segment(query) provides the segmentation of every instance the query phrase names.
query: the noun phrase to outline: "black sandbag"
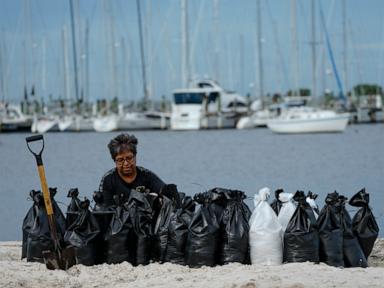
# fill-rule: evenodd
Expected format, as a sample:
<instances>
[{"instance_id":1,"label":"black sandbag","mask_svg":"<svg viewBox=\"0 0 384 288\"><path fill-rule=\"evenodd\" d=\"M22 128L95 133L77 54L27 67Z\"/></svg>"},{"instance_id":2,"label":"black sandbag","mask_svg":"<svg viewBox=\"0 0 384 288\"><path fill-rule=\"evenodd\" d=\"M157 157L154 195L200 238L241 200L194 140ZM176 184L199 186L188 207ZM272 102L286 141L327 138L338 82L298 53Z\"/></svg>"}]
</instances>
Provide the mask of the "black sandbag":
<instances>
[{"instance_id":1,"label":"black sandbag","mask_svg":"<svg viewBox=\"0 0 384 288\"><path fill-rule=\"evenodd\" d=\"M176 209L180 208L182 204L182 198L180 198L180 195L175 184L165 184L162 188L160 194L165 196L172 201L173 205Z\"/></svg>"},{"instance_id":2,"label":"black sandbag","mask_svg":"<svg viewBox=\"0 0 384 288\"><path fill-rule=\"evenodd\" d=\"M22 255L22 259L26 257L28 262L39 262L44 263L43 255L42 252L46 250L54 250L53 242L51 236L48 219L46 211L42 192L40 191L30 190L30 196L33 201L33 205L29 210L23 221L22 232L23 232ZM60 242L62 241L65 230L65 217L54 199L57 192L57 188L49 188L55 221L56 223L57 236Z\"/></svg>"},{"instance_id":3,"label":"black sandbag","mask_svg":"<svg viewBox=\"0 0 384 288\"><path fill-rule=\"evenodd\" d=\"M100 228L100 232L96 238L95 243L96 241L96 252L97 250L95 264L100 264L106 262L107 254L107 248L108 246L105 240L112 218L115 213L115 208L111 207L105 205L103 198L102 192L96 191L93 194L93 199L95 203L94 208L93 206L92 214L95 218Z\"/></svg>"},{"instance_id":4,"label":"black sandbag","mask_svg":"<svg viewBox=\"0 0 384 288\"><path fill-rule=\"evenodd\" d=\"M133 230L135 235L134 256L134 265L144 265L149 264L151 257L152 224L153 214L151 203L155 197L150 197L152 196L145 192L140 192L132 190L128 201L125 205L125 209L128 211L131 216L133 226Z\"/></svg>"},{"instance_id":5,"label":"black sandbag","mask_svg":"<svg viewBox=\"0 0 384 288\"><path fill-rule=\"evenodd\" d=\"M278 215L280 211L282 206L282 202L279 199L279 195L284 192L284 190L280 188L280 189L275 190L275 198L271 203L270 205L274 212Z\"/></svg>"},{"instance_id":6,"label":"black sandbag","mask_svg":"<svg viewBox=\"0 0 384 288\"><path fill-rule=\"evenodd\" d=\"M87 199L78 203L80 211L71 213L77 213L77 217L67 229L64 236L64 241L68 244L72 245L75 250L76 264L82 264L88 266L94 265L96 262L96 241L100 231L99 226L95 218L89 209L90 201Z\"/></svg>"},{"instance_id":7,"label":"black sandbag","mask_svg":"<svg viewBox=\"0 0 384 288\"><path fill-rule=\"evenodd\" d=\"M70 203L67 208L66 223L66 228L70 227L77 217L77 212L79 212L81 210L80 205L80 200L78 197L79 193L78 188L71 188L68 192L67 197L72 199L71 200Z\"/></svg>"},{"instance_id":8,"label":"black sandbag","mask_svg":"<svg viewBox=\"0 0 384 288\"><path fill-rule=\"evenodd\" d=\"M345 205L347 198L341 195L338 198L337 206L337 210L340 223L343 230L343 247L344 259L345 267L362 267L364 268L368 266L366 258L363 251L360 246L358 241L352 230L352 221L350 216L348 212L345 207Z\"/></svg>"},{"instance_id":9,"label":"black sandbag","mask_svg":"<svg viewBox=\"0 0 384 288\"><path fill-rule=\"evenodd\" d=\"M218 261L219 234L220 230L219 222L221 221L223 208L213 201L220 201L220 196L215 191L211 190L206 192L197 194L194 196L194 200L201 205L199 210L195 214L192 219L188 229L188 235L186 247L186 264L191 267L214 266Z\"/></svg>"},{"instance_id":10,"label":"black sandbag","mask_svg":"<svg viewBox=\"0 0 384 288\"><path fill-rule=\"evenodd\" d=\"M308 261L318 263L319 261L319 234L318 234L315 216L313 211L306 201L306 197L303 191L297 191L294 196L293 199L298 202L297 207L285 230L284 239L283 262L287 263L292 262L304 262Z\"/></svg>"},{"instance_id":11,"label":"black sandbag","mask_svg":"<svg viewBox=\"0 0 384 288\"><path fill-rule=\"evenodd\" d=\"M328 265L338 267L344 267L343 250L343 232L338 217L336 216L337 212L335 206L338 200L338 194L336 191L328 194L325 200L326 204L321 211L317 220L320 241L319 256L320 262L324 262Z\"/></svg>"},{"instance_id":12,"label":"black sandbag","mask_svg":"<svg viewBox=\"0 0 384 288\"><path fill-rule=\"evenodd\" d=\"M127 261L134 265L135 259L135 250L136 238L135 233L133 227L132 217L129 210L124 205L125 198L118 195L114 195L114 200L117 205L114 209L114 213L110 222L108 230L105 236L106 252L105 258L105 262L109 264L115 264Z\"/></svg>"},{"instance_id":13,"label":"black sandbag","mask_svg":"<svg viewBox=\"0 0 384 288\"><path fill-rule=\"evenodd\" d=\"M188 228L192 219L195 208L195 204L191 197L183 195L185 194L181 192L179 197L181 202L181 207L172 212L168 228L168 237L166 253L165 258L165 262L170 262L176 264L185 265L185 257L186 245L188 234Z\"/></svg>"},{"instance_id":14,"label":"black sandbag","mask_svg":"<svg viewBox=\"0 0 384 288\"><path fill-rule=\"evenodd\" d=\"M161 197L156 197L154 205L152 207L156 212L153 219L152 243L151 248L152 260L162 263L165 261L165 257L168 239L168 232L171 215L174 208L172 200L165 196L159 196Z\"/></svg>"},{"instance_id":15,"label":"black sandbag","mask_svg":"<svg viewBox=\"0 0 384 288\"><path fill-rule=\"evenodd\" d=\"M224 210L222 220L220 224L221 228L221 236L219 256L219 264L223 265L233 262L237 262L245 264L249 258L249 224L248 222L251 215L251 212L249 208L243 201L246 197L244 192L236 190L229 190L223 193L228 201Z\"/></svg>"},{"instance_id":16,"label":"black sandbag","mask_svg":"<svg viewBox=\"0 0 384 288\"><path fill-rule=\"evenodd\" d=\"M369 206L369 194L365 192L365 188L364 188L358 192L350 199L349 204L355 207L361 207L354 216L352 220L352 229L357 238L364 253L367 259L371 253L375 242L378 236L379 232L379 228L376 221L371 209Z\"/></svg>"}]
</instances>

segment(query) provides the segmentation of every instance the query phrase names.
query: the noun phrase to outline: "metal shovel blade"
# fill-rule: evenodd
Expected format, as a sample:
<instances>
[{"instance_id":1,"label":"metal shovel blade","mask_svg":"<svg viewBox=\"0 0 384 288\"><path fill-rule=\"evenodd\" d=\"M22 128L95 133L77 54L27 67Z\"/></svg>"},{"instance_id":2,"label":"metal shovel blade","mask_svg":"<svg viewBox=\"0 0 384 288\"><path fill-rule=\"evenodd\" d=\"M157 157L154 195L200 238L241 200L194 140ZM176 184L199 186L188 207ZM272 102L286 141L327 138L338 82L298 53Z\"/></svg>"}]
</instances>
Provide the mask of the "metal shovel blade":
<instances>
[{"instance_id":1,"label":"metal shovel blade","mask_svg":"<svg viewBox=\"0 0 384 288\"><path fill-rule=\"evenodd\" d=\"M76 265L76 252L73 246L69 246L64 249L59 252L60 251L51 251L49 250L43 251L43 254L44 262L49 270L54 270L58 269L62 270L66 270L75 265Z\"/></svg>"}]
</instances>

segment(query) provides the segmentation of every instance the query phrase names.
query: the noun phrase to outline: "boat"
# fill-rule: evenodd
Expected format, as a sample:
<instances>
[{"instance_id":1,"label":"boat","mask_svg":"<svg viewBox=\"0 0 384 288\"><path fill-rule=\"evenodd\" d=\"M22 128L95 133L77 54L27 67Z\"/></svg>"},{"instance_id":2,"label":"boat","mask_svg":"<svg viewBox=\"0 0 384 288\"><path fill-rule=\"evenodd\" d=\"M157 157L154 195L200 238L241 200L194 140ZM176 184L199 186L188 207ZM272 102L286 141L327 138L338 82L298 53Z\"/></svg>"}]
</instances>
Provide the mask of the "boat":
<instances>
[{"instance_id":1,"label":"boat","mask_svg":"<svg viewBox=\"0 0 384 288\"><path fill-rule=\"evenodd\" d=\"M62 131L78 132L81 131L93 131L94 129L94 119L95 118L84 115L66 115L68 116L61 117L58 122L59 130Z\"/></svg>"},{"instance_id":2,"label":"boat","mask_svg":"<svg viewBox=\"0 0 384 288\"><path fill-rule=\"evenodd\" d=\"M282 112L280 116L268 121L267 126L272 132L289 134L296 133L320 133L343 132L346 128L350 117L349 113L337 113L332 110L326 110L309 107L300 107L296 108L292 108Z\"/></svg>"},{"instance_id":3,"label":"boat","mask_svg":"<svg viewBox=\"0 0 384 288\"><path fill-rule=\"evenodd\" d=\"M243 117L241 117L237 123L236 128L239 129L249 129L259 127L267 127L267 123L271 120L277 117L284 111L293 108L306 106L309 97L303 96L287 96L282 103L278 103L269 105L266 108L262 109L253 110L251 104L251 109L252 113Z\"/></svg>"},{"instance_id":4,"label":"boat","mask_svg":"<svg viewBox=\"0 0 384 288\"><path fill-rule=\"evenodd\" d=\"M196 83L195 87L173 90L173 99L171 108L170 127L173 130L193 130L219 128L235 128L237 122L239 118L247 113L248 109L246 99L236 93L225 90L215 82L211 80L205 80Z\"/></svg>"},{"instance_id":5,"label":"boat","mask_svg":"<svg viewBox=\"0 0 384 288\"><path fill-rule=\"evenodd\" d=\"M30 130L32 123L32 117L24 114L21 110L19 106L11 104L0 102L0 131L13 131Z\"/></svg>"},{"instance_id":6,"label":"boat","mask_svg":"<svg viewBox=\"0 0 384 288\"><path fill-rule=\"evenodd\" d=\"M96 132L109 132L114 131L118 129L118 125L119 117L117 114L108 114L110 115L101 116L94 118L93 123L93 127Z\"/></svg>"},{"instance_id":7,"label":"boat","mask_svg":"<svg viewBox=\"0 0 384 288\"><path fill-rule=\"evenodd\" d=\"M156 111L145 111L141 112L137 111L130 111L121 114L118 121L118 130L136 130L159 129L164 129L168 128L169 124L169 116L167 113Z\"/></svg>"},{"instance_id":8,"label":"boat","mask_svg":"<svg viewBox=\"0 0 384 288\"><path fill-rule=\"evenodd\" d=\"M54 115L39 115L41 116L34 115L31 127L31 132L33 133L37 133L42 134L47 132L50 131L50 132L55 131L55 132L60 131L59 126L58 117Z\"/></svg>"}]
</instances>

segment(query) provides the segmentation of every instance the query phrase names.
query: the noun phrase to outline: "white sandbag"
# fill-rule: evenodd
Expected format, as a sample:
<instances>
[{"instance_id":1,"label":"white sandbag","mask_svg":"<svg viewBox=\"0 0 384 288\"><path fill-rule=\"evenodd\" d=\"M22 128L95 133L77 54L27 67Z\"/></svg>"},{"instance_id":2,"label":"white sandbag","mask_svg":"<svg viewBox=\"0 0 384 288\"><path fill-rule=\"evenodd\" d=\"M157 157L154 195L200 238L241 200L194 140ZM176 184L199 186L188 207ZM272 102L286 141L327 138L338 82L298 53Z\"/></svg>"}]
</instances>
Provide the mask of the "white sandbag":
<instances>
[{"instance_id":1,"label":"white sandbag","mask_svg":"<svg viewBox=\"0 0 384 288\"><path fill-rule=\"evenodd\" d=\"M282 203L282 206L278 216L278 222L281 224L283 232L285 231L288 224L290 220L296 209L296 204L292 201L293 195L294 194L290 193L280 193L279 195L279 199Z\"/></svg>"},{"instance_id":2,"label":"white sandbag","mask_svg":"<svg viewBox=\"0 0 384 288\"><path fill-rule=\"evenodd\" d=\"M282 263L283 253L283 244L282 239L283 231L275 213L268 203L267 201L270 194L269 188L264 188L259 191L259 195L255 195L254 201L255 205L255 208L251 216L249 236L251 264L278 265Z\"/></svg>"},{"instance_id":3,"label":"white sandbag","mask_svg":"<svg viewBox=\"0 0 384 288\"><path fill-rule=\"evenodd\" d=\"M316 200L309 197L306 197L306 202L309 204L313 211L315 216L316 221L318 217L319 216L316 211L317 210L318 212L318 206L315 201Z\"/></svg>"}]
</instances>

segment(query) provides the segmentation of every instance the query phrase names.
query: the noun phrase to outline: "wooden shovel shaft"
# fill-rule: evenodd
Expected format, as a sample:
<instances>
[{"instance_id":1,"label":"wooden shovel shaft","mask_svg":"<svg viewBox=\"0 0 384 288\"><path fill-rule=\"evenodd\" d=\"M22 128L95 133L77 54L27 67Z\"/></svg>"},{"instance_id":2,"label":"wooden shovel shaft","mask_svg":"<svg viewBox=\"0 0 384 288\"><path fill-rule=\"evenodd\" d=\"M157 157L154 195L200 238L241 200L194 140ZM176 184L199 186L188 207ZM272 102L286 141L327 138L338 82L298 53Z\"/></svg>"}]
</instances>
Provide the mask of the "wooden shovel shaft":
<instances>
[{"instance_id":1,"label":"wooden shovel shaft","mask_svg":"<svg viewBox=\"0 0 384 288\"><path fill-rule=\"evenodd\" d=\"M47 213L48 217L49 216L53 215L53 211L51 199L50 194L47 183L45 173L44 166L42 165L38 165L38 171L41 183L44 201Z\"/></svg>"},{"instance_id":2,"label":"wooden shovel shaft","mask_svg":"<svg viewBox=\"0 0 384 288\"><path fill-rule=\"evenodd\" d=\"M46 179L44 167L43 165L38 165L38 171L40 179L43 195L45 206L47 212L47 216L51 234L52 239L55 247L55 251L59 253L60 253L60 246L57 235L56 225L54 217L53 210L50 193L49 190Z\"/></svg>"}]
</instances>

